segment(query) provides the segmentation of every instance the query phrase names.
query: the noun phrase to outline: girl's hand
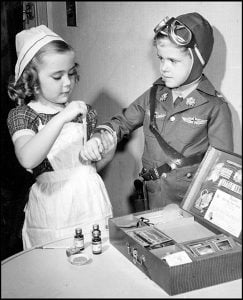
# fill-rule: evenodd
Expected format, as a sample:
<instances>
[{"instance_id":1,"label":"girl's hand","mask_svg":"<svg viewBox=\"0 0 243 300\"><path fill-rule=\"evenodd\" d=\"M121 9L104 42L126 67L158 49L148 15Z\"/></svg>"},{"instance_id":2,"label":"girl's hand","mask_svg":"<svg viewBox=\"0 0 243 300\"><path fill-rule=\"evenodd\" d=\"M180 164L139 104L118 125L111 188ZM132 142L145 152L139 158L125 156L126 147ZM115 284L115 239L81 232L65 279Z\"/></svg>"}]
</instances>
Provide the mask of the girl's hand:
<instances>
[{"instance_id":1,"label":"girl's hand","mask_svg":"<svg viewBox=\"0 0 243 300\"><path fill-rule=\"evenodd\" d=\"M101 142L101 138L99 133L95 133L91 139L87 141L85 145L81 148L80 155L81 160L87 161L88 160L93 161L97 161L101 159L102 158L101 154L104 150L104 148Z\"/></svg>"},{"instance_id":2,"label":"girl's hand","mask_svg":"<svg viewBox=\"0 0 243 300\"><path fill-rule=\"evenodd\" d=\"M94 161L98 161L104 158L105 157L110 160L111 160L114 155L116 148L117 142L117 138L116 134L112 135L107 131L103 130L102 129L101 133L95 133L91 139L87 141L83 148L80 151L80 156L81 160L88 161L86 160Z\"/></svg>"},{"instance_id":3,"label":"girl's hand","mask_svg":"<svg viewBox=\"0 0 243 300\"><path fill-rule=\"evenodd\" d=\"M77 115L82 114L84 118L85 117L87 113L87 107L84 101L73 101L69 103L68 103L65 108L61 111L59 115L64 118L64 122L69 122L73 120Z\"/></svg>"}]
</instances>

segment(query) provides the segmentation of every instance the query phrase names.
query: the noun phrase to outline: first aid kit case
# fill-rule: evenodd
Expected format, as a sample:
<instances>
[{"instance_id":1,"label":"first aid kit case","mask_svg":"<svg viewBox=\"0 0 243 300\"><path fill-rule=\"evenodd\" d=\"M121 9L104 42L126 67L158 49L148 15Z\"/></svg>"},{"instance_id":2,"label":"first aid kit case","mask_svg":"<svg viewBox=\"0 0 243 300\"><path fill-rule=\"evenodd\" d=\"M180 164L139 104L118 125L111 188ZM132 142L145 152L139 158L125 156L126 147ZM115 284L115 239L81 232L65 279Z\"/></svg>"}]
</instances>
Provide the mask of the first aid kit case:
<instances>
[{"instance_id":1,"label":"first aid kit case","mask_svg":"<svg viewBox=\"0 0 243 300\"><path fill-rule=\"evenodd\" d=\"M111 244L115 247L138 268L170 295L178 294L238 279L242 276L241 260L242 256L242 161L241 156L210 147L204 157L180 206L173 204L154 210L149 210L109 219L109 235Z\"/></svg>"}]
</instances>

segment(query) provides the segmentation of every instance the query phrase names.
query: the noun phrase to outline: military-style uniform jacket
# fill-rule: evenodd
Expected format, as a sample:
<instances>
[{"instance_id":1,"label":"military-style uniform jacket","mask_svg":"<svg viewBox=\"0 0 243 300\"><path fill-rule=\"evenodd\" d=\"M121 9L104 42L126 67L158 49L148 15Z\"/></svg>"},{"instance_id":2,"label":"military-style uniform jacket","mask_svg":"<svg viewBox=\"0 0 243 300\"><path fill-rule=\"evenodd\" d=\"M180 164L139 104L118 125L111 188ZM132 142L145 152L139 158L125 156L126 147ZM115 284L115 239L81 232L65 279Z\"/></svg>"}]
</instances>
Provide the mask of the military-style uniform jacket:
<instances>
[{"instance_id":1,"label":"military-style uniform jacket","mask_svg":"<svg viewBox=\"0 0 243 300\"><path fill-rule=\"evenodd\" d=\"M203 75L196 89L193 91L175 107L173 103L171 89L165 86L163 80L159 79L153 84L157 86L156 98L155 119L160 133L166 142L186 157L197 153L206 152L210 145L217 148L228 151L233 151L233 144L232 123L230 110L228 104L223 98L215 89L208 79ZM168 161L168 158L159 144L156 138L150 129L150 106L149 101L151 88L150 88L120 113L112 117L110 121L104 124L109 126L116 131L119 141L125 134L129 134L138 127L143 126L145 140L145 144L142 159L143 167L147 169L158 167ZM150 208L161 207L170 203L180 203L196 171L199 164L198 163L191 166L187 166L173 170L165 177L155 180L147 181L147 186Z\"/></svg>"}]
</instances>

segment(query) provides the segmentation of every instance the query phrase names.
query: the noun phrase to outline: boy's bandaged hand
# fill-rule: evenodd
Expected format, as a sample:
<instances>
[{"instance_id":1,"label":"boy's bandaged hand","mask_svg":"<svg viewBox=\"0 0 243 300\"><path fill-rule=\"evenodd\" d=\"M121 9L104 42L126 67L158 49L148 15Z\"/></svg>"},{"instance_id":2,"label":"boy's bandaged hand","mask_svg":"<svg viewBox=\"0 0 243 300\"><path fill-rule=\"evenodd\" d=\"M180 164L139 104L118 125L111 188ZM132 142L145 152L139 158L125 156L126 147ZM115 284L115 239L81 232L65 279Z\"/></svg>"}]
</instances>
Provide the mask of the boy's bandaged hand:
<instances>
[{"instance_id":1,"label":"boy's bandaged hand","mask_svg":"<svg viewBox=\"0 0 243 300\"><path fill-rule=\"evenodd\" d=\"M101 133L101 141L103 148L101 155L104 156L111 151L115 151L117 143L117 137L116 133L112 134L105 130L102 130Z\"/></svg>"}]
</instances>

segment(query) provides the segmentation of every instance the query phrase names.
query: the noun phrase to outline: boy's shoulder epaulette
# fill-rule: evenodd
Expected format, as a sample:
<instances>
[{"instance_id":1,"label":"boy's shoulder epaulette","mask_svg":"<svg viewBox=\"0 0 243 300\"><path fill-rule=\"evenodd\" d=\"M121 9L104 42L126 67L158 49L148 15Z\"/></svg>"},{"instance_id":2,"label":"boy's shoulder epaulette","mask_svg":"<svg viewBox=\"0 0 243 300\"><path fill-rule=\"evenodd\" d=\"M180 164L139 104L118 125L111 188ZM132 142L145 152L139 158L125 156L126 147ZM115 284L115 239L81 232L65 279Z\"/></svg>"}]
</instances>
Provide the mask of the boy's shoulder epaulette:
<instances>
[{"instance_id":1,"label":"boy's shoulder epaulette","mask_svg":"<svg viewBox=\"0 0 243 300\"><path fill-rule=\"evenodd\" d=\"M226 101L223 95L219 92L215 90L215 95L216 97L221 99L222 101L226 102Z\"/></svg>"}]
</instances>

